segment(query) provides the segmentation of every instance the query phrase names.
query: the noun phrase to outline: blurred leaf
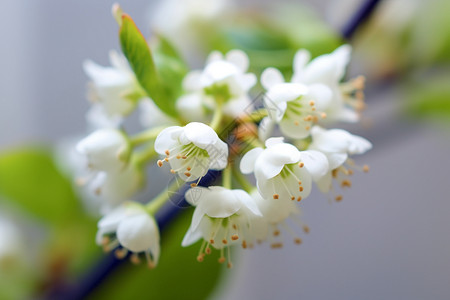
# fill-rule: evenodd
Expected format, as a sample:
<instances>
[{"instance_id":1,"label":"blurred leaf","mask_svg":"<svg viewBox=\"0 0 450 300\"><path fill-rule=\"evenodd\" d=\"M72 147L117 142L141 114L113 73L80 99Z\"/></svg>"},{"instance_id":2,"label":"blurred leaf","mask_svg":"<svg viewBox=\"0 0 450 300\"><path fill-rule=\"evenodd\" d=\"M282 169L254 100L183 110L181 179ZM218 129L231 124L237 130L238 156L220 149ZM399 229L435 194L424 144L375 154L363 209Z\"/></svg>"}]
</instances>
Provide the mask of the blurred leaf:
<instances>
[{"instance_id":1,"label":"blurred leaf","mask_svg":"<svg viewBox=\"0 0 450 300\"><path fill-rule=\"evenodd\" d=\"M43 148L31 148L5 152L0 154L0 195L13 206L17 208L46 225L48 230L48 239L42 241L46 250L45 259L50 269L57 267L64 271L76 272L82 270L99 251L94 242L96 228L95 221L85 213L80 201L74 193L70 180L64 177L57 168L53 160L51 151Z\"/></svg>"},{"instance_id":2,"label":"blurred leaf","mask_svg":"<svg viewBox=\"0 0 450 300\"><path fill-rule=\"evenodd\" d=\"M146 40L135 24L131 17L126 14L122 14L122 23L119 32L121 47L124 54L127 58L135 74L137 79L142 87L162 111L171 116L176 116L175 103L176 98L169 97L165 88L163 80L157 70L150 50ZM164 83L169 85L169 82Z\"/></svg>"},{"instance_id":3,"label":"blurred leaf","mask_svg":"<svg viewBox=\"0 0 450 300\"><path fill-rule=\"evenodd\" d=\"M185 248L181 248L181 241L189 225L191 215L187 213L183 213L162 233L162 247L161 258L156 269L150 270L145 266L135 266L128 262L126 262L113 273L90 295L89 299L141 299L144 297L149 299L168 300L174 299L197 300L206 299L214 289L219 282L221 270L224 267L217 262L218 256L217 251L213 251L212 255L206 257L204 262L200 263L196 261L200 245L198 244Z\"/></svg>"},{"instance_id":4,"label":"blurred leaf","mask_svg":"<svg viewBox=\"0 0 450 300\"><path fill-rule=\"evenodd\" d=\"M418 83L409 83L408 88L409 86L410 92L406 95L408 95L407 111L415 117L422 118L431 118L441 120L450 121L450 77L447 75L436 75L432 76L427 76L427 81ZM412 85L414 88L410 89Z\"/></svg>"},{"instance_id":5,"label":"blurred leaf","mask_svg":"<svg viewBox=\"0 0 450 300\"><path fill-rule=\"evenodd\" d=\"M162 83L166 93L170 99L176 99L182 94L182 82L189 69L187 65L175 48L164 36L158 35L154 43L153 51L155 64Z\"/></svg>"},{"instance_id":6,"label":"blurred leaf","mask_svg":"<svg viewBox=\"0 0 450 300\"><path fill-rule=\"evenodd\" d=\"M24 149L26 150L10 151L0 155L0 194L18 206L25 211L47 223L60 226L62 224L70 223L76 218L83 214L81 205L74 193L71 184L57 169L52 159L48 150L40 149Z\"/></svg>"}]
</instances>

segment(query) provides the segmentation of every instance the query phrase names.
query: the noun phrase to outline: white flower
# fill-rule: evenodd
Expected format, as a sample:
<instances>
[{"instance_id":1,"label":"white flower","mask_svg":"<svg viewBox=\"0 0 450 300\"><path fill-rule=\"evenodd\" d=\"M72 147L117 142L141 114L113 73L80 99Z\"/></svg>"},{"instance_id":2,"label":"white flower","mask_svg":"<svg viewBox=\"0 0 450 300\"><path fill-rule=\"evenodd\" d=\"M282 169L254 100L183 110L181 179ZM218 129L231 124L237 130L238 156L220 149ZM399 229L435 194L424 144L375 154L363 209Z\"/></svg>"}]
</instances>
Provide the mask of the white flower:
<instances>
[{"instance_id":1,"label":"white flower","mask_svg":"<svg viewBox=\"0 0 450 300\"><path fill-rule=\"evenodd\" d=\"M131 258L132 262L137 263L140 261L138 254L144 252L146 258L148 263L149 267L155 267L158 261L160 253L160 239L159 230L155 220L139 203L127 203L112 211L98 222L97 244L102 245L107 252L116 249L115 253L118 258L124 258L128 253L128 251L132 252ZM120 246L123 248L118 248Z\"/></svg>"},{"instance_id":2,"label":"white flower","mask_svg":"<svg viewBox=\"0 0 450 300\"><path fill-rule=\"evenodd\" d=\"M123 169L127 164L131 151L130 144L125 134L119 130L106 128L104 129L100 129L92 133L77 144L76 148L79 153L86 156L90 168L99 171L117 171Z\"/></svg>"},{"instance_id":3,"label":"white flower","mask_svg":"<svg viewBox=\"0 0 450 300\"><path fill-rule=\"evenodd\" d=\"M143 98L139 104L140 114L140 122L143 127L148 128L164 125L170 125L175 124L175 121L166 114L160 110L156 104L152 100L148 98Z\"/></svg>"},{"instance_id":4,"label":"white flower","mask_svg":"<svg viewBox=\"0 0 450 300\"><path fill-rule=\"evenodd\" d=\"M245 154L240 163L240 168L242 173L247 174L254 172L257 182L257 186L259 191L264 198L283 199L287 199L300 201L305 198L310 194L313 180L317 181L328 172L328 163L325 155L317 151L310 150L306 151L300 151L292 145L283 142L283 138L271 138L266 141L266 149L258 148L254 148Z\"/></svg>"},{"instance_id":5,"label":"white flower","mask_svg":"<svg viewBox=\"0 0 450 300\"><path fill-rule=\"evenodd\" d=\"M252 222L252 233L257 242L261 242L268 239L271 243L271 248L278 248L282 247L282 241L280 241L281 235L281 228L290 235L292 236L293 240L296 244L301 244L301 240L290 227L286 221L290 219L296 224L302 227L305 233L309 233L309 227L300 220L301 211L293 201L281 199L271 199L273 198L264 199L256 189L251 195L262 214L262 217L256 217Z\"/></svg>"},{"instance_id":6,"label":"white flower","mask_svg":"<svg viewBox=\"0 0 450 300\"><path fill-rule=\"evenodd\" d=\"M192 122L183 127L177 126L168 127L161 132L156 139L155 144L155 149L157 153L166 155L165 161L170 163L172 173L177 173L184 181L192 181L203 177L209 169L221 170L226 167L228 156L228 147L218 136L212 128L202 123ZM163 166L163 160L158 161L159 166Z\"/></svg>"},{"instance_id":7,"label":"white flower","mask_svg":"<svg viewBox=\"0 0 450 300\"><path fill-rule=\"evenodd\" d=\"M90 87L90 92L89 97L92 102L100 104L108 117L120 117L128 115L136 106L139 99L144 95L125 57L114 51L110 51L110 60L112 67L103 67L89 60L86 61L83 66L86 73L92 81Z\"/></svg>"},{"instance_id":8,"label":"white flower","mask_svg":"<svg viewBox=\"0 0 450 300\"><path fill-rule=\"evenodd\" d=\"M182 246L188 246L202 238L204 239L198 258L201 262L205 254L210 254L210 246L221 250L221 255L219 262L224 262L225 258L223 248L232 244L241 243L245 247L248 234L251 226L249 220L255 216L262 215L251 196L244 191L239 189L231 190L218 186L212 186L208 188L196 187L191 189L185 194L186 199L191 205L195 206L192 222L182 242ZM229 266L232 264L228 256Z\"/></svg>"},{"instance_id":9,"label":"white flower","mask_svg":"<svg viewBox=\"0 0 450 300\"><path fill-rule=\"evenodd\" d=\"M286 83L280 71L274 68L268 68L262 73L261 80L262 85L267 91L263 98L264 104L268 112L268 119L263 120L263 124L269 129L273 128L273 123L279 124L281 132L286 136L297 139L304 138L308 136L313 123L326 116L322 111L327 107L331 96L331 92L326 86L317 84L308 86L298 83ZM271 133L265 133L266 130L260 132L263 137L267 136Z\"/></svg>"},{"instance_id":10,"label":"white flower","mask_svg":"<svg viewBox=\"0 0 450 300\"><path fill-rule=\"evenodd\" d=\"M359 77L346 83L340 84L350 59L351 49L350 45L343 45L330 54L322 55L310 61L311 55L307 50L303 49L298 51L294 59L294 73L292 78L292 82L305 84L309 86L315 84L322 84L329 88L332 92L332 96L328 106L324 111L327 115L327 120L338 121L355 122L359 120L359 113L364 107L364 97L363 93L364 85L364 77Z\"/></svg>"},{"instance_id":11,"label":"white flower","mask_svg":"<svg viewBox=\"0 0 450 300\"><path fill-rule=\"evenodd\" d=\"M330 167L328 172L322 179L317 182L319 189L323 192L329 192L332 186L332 177L339 181L342 187L351 186L351 182L348 178L353 172L352 168L357 168L357 167L352 160L348 158L349 155L362 154L371 149L372 145L369 141L361 137L351 134L345 130L337 129L326 130L316 125L312 130L312 142L309 147L309 149L320 151L327 157ZM362 170L368 172L368 166L364 166ZM340 200L343 196L337 196L336 200ZM343 165L345 164L349 167L347 168Z\"/></svg>"},{"instance_id":12,"label":"white flower","mask_svg":"<svg viewBox=\"0 0 450 300\"><path fill-rule=\"evenodd\" d=\"M189 113L195 110L199 112L214 109L218 100L224 102L223 110L225 114L236 117L243 113L251 103L247 92L256 84L256 76L251 73L246 73L249 66L249 60L247 55L243 52L239 50L231 50L224 57L219 51L212 52L209 56L204 70L200 71L193 71L186 75L183 85L188 94L188 99L182 96L179 100L181 103L177 105L184 117L191 119ZM188 108L188 113L185 113L181 108Z\"/></svg>"},{"instance_id":13,"label":"white flower","mask_svg":"<svg viewBox=\"0 0 450 300\"><path fill-rule=\"evenodd\" d=\"M116 115L111 117L106 114L101 104L93 104L86 114L86 119L88 126L88 131L94 131L100 129L109 128L118 129L123 121L123 117Z\"/></svg>"}]
</instances>

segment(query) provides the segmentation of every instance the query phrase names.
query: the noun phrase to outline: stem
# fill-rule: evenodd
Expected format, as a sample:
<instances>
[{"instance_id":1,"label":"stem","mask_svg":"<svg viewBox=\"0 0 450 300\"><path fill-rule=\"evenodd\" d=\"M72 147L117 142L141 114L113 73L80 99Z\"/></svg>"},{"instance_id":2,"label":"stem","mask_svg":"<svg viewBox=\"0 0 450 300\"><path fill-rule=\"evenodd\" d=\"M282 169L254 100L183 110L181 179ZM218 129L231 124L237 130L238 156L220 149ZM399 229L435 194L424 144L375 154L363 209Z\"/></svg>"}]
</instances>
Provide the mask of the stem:
<instances>
[{"instance_id":1,"label":"stem","mask_svg":"<svg viewBox=\"0 0 450 300\"><path fill-rule=\"evenodd\" d=\"M231 189L232 187L232 176L231 170L232 172L232 167L230 163L224 170L222 174L222 184L224 188Z\"/></svg>"},{"instance_id":2,"label":"stem","mask_svg":"<svg viewBox=\"0 0 450 300\"><path fill-rule=\"evenodd\" d=\"M178 190L180 187L177 181L175 180L167 189L163 189L155 198L146 205L146 207L148 211L151 215L155 215L160 209L169 199L169 191L174 190Z\"/></svg>"},{"instance_id":3,"label":"stem","mask_svg":"<svg viewBox=\"0 0 450 300\"><path fill-rule=\"evenodd\" d=\"M155 140L156 138L159 134L165 127L160 126L162 127L155 127L141 132L130 138L130 141L133 147L138 145L146 142Z\"/></svg>"},{"instance_id":4,"label":"stem","mask_svg":"<svg viewBox=\"0 0 450 300\"><path fill-rule=\"evenodd\" d=\"M246 192L251 193L254 189L254 187L243 174L236 169L233 169L233 176L238 182Z\"/></svg>"},{"instance_id":5,"label":"stem","mask_svg":"<svg viewBox=\"0 0 450 300\"><path fill-rule=\"evenodd\" d=\"M221 97L216 97L216 101L217 105L214 112L213 118L210 124L210 127L216 131L217 131L218 127L220 124L222 120L223 116L223 112L222 108L223 106L223 102Z\"/></svg>"},{"instance_id":6,"label":"stem","mask_svg":"<svg viewBox=\"0 0 450 300\"><path fill-rule=\"evenodd\" d=\"M149 147L141 151L136 153L133 158L133 161L138 165L142 165L149 161L150 161L156 158L158 154L158 153L155 152L154 145L152 143Z\"/></svg>"}]
</instances>

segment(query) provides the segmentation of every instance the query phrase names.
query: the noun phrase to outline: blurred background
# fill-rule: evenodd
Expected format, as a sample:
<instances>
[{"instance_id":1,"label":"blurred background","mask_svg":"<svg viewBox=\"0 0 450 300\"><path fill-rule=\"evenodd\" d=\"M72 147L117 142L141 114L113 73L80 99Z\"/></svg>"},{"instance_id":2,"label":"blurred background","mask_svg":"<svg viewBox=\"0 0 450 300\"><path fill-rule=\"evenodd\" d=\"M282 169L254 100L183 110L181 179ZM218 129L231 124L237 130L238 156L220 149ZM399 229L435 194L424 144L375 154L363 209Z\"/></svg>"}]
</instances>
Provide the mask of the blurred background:
<instances>
[{"instance_id":1,"label":"blurred background","mask_svg":"<svg viewBox=\"0 0 450 300\"><path fill-rule=\"evenodd\" d=\"M185 225L180 231L173 226L163 232L163 257L157 270L151 271L125 263L115 267L109 276L95 284L90 294L91 298L121 299L125 297L164 299L175 299L179 290L185 299L443 299L450 299L450 178L448 174L450 167L450 1L387 0L380 2L367 22L361 25L349 41L354 50L348 78L361 74L367 77L366 99L367 107L361 124L343 127L370 140L375 148L356 162L372 166L370 173L355 177L342 202L330 204L325 197L316 191L303 204L305 220L312 230L300 247L286 243L285 248L274 250L264 245L251 250L234 252L234 269L228 270L218 268L215 263L200 265L195 260L198 245L185 249L179 247L189 216L177 220ZM2 0L0 61L0 299L33 299L50 297L57 287L63 291L75 291L106 258L94 243L97 216L86 208L73 188L71 176L60 169L61 146L64 141L81 137L86 133L86 113L89 107L86 97L87 78L82 69L82 62L88 58L102 65L108 65L108 50L119 48L116 23L109 12L114 1L22 1ZM250 54L253 70L257 72L270 65L275 65L288 73L294 51L304 46L315 55L330 52L344 41L340 34L365 0L277 1L211 1L210 15L196 12L199 23L181 19L183 11L162 1L137 0L120 3L124 10L131 15L145 35L150 36L153 30L164 33L179 47L192 67L200 67L210 49L227 50L238 47ZM221 25L208 27L210 21Z\"/></svg>"}]
</instances>

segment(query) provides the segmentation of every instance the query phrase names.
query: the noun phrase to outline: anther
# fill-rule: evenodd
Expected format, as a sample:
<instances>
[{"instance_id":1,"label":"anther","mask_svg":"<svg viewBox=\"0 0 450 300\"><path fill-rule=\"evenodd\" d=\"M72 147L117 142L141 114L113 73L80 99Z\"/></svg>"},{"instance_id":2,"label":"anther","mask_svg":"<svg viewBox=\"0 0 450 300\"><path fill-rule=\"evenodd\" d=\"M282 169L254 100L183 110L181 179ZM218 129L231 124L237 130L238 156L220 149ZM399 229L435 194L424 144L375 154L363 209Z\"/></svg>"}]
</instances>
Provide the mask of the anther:
<instances>
[{"instance_id":1,"label":"anther","mask_svg":"<svg viewBox=\"0 0 450 300\"><path fill-rule=\"evenodd\" d=\"M344 187L351 187L351 181L349 180L344 180L341 182L341 186Z\"/></svg>"},{"instance_id":2,"label":"anther","mask_svg":"<svg viewBox=\"0 0 450 300\"><path fill-rule=\"evenodd\" d=\"M247 244L245 240L242 242L242 248L246 249L247 248Z\"/></svg>"},{"instance_id":3,"label":"anther","mask_svg":"<svg viewBox=\"0 0 450 300\"><path fill-rule=\"evenodd\" d=\"M310 126L306 126L305 128L306 130L310 130Z\"/></svg>"},{"instance_id":4,"label":"anther","mask_svg":"<svg viewBox=\"0 0 450 300\"><path fill-rule=\"evenodd\" d=\"M279 195L278 194L274 194L273 197L273 199L279 199Z\"/></svg>"},{"instance_id":5,"label":"anther","mask_svg":"<svg viewBox=\"0 0 450 300\"><path fill-rule=\"evenodd\" d=\"M197 184L195 183L191 183L191 185L190 185L192 188L197 186Z\"/></svg>"},{"instance_id":6,"label":"anther","mask_svg":"<svg viewBox=\"0 0 450 300\"><path fill-rule=\"evenodd\" d=\"M283 244L281 243L273 243L272 245L271 243L271 248L274 249L278 249L283 247Z\"/></svg>"},{"instance_id":7,"label":"anther","mask_svg":"<svg viewBox=\"0 0 450 300\"><path fill-rule=\"evenodd\" d=\"M315 104L315 102L314 101L310 101L309 104L310 106L314 106Z\"/></svg>"},{"instance_id":8,"label":"anther","mask_svg":"<svg viewBox=\"0 0 450 300\"><path fill-rule=\"evenodd\" d=\"M176 157L176 159L181 159L181 155L178 154Z\"/></svg>"},{"instance_id":9,"label":"anther","mask_svg":"<svg viewBox=\"0 0 450 300\"><path fill-rule=\"evenodd\" d=\"M294 240L295 244L300 245L302 242L303 241L299 238L297 238Z\"/></svg>"},{"instance_id":10,"label":"anther","mask_svg":"<svg viewBox=\"0 0 450 300\"><path fill-rule=\"evenodd\" d=\"M198 255L200 256L197 256L197 261L199 262L203 262L204 258L202 255Z\"/></svg>"},{"instance_id":11,"label":"anther","mask_svg":"<svg viewBox=\"0 0 450 300\"><path fill-rule=\"evenodd\" d=\"M367 171L368 173L370 169L368 165L364 165L363 167L363 171L367 173Z\"/></svg>"},{"instance_id":12,"label":"anther","mask_svg":"<svg viewBox=\"0 0 450 300\"><path fill-rule=\"evenodd\" d=\"M175 174L177 172L173 169L172 169L169 171L173 174Z\"/></svg>"},{"instance_id":13,"label":"anther","mask_svg":"<svg viewBox=\"0 0 450 300\"><path fill-rule=\"evenodd\" d=\"M235 234L231 236L231 239L234 241L239 239L237 238L239 238L237 234Z\"/></svg>"},{"instance_id":14,"label":"anther","mask_svg":"<svg viewBox=\"0 0 450 300\"><path fill-rule=\"evenodd\" d=\"M303 226L303 230L307 235L310 231L310 230L309 226L305 225Z\"/></svg>"},{"instance_id":15,"label":"anther","mask_svg":"<svg viewBox=\"0 0 450 300\"><path fill-rule=\"evenodd\" d=\"M219 263L222 264L226 261L225 257L220 257L218 260Z\"/></svg>"},{"instance_id":16,"label":"anther","mask_svg":"<svg viewBox=\"0 0 450 300\"><path fill-rule=\"evenodd\" d=\"M302 162L301 162L297 165L301 168L304 167L304 163Z\"/></svg>"},{"instance_id":17,"label":"anther","mask_svg":"<svg viewBox=\"0 0 450 300\"><path fill-rule=\"evenodd\" d=\"M191 167L188 166L186 169L188 170L186 171L191 171Z\"/></svg>"},{"instance_id":18,"label":"anther","mask_svg":"<svg viewBox=\"0 0 450 300\"><path fill-rule=\"evenodd\" d=\"M231 269L232 268L232 264L230 261L227 265L227 268Z\"/></svg>"},{"instance_id":19,"label":"anther","mask_svg":"<svg viewBox=\"0 0 450 300\"><path fill-rule=\"evenodd\" d=\"M168 157L170 155L170 151L169 150L165 150L165 153Z\"/></svg>"},{"instance_id":20,"label":"anther","mask_svg":"<svg viewBox=\"0 0 450 300\"><path fill-rule=\"evenodd\" d=\"M163 161L162 160L158 160L157 163L158 167L162 167L163 165Z\"/></svg>"},{"instance_id":21,"label":"anther","mask_svg":"<svg viewBox=\"0 0 450 300\"><path fill-rule=\"evenodd\" d=\"M300 195L297 199L298 203L299 202L303 199L302 198Z\"/></svg>"},{"instance_id":22,"label":"anther","mask_svg":"<svg viewBox=\"0 0 450 300\"><path fill-rule=\"evenodd\" d=\"M191 175L191 173L189 172L185 172L184 175L188 177L192 176Z\"/></svg>"},{"instance_id":23,"label":"anther","mask_svg":"<svg viewBox=\"0 0 450 300\"><path fill-rule=\"evenodd\" d=\"M294 124L295 126L299 126L299 122L297 121L295 121Z\"/></svg>"},{"instance_id":24,"label":"anther","mask_svg":"<svg viewBox=\"0 0 450 300\"><path fill-rule=\"evenodd\" d=\"M223 239L222 242L223 244L227 244L229 242L225 239Z\"/></svg>"},{"instance_id":25,"label":"anther","mask_svg":"<svg viewBox=\"0 0 450 300\"><path fill-rule=\"evenodd\" d=\"M275 230L273 233L274 236L279 236L280 232L279 230Z\"/></svg>"},{"instance_id":26,"label":"anther","mask_svg":"<svg viewBox=\"0 0 450 300\"><path fill-rule=\"evenodd\" d=\"M210 239L210 244L214 244L215 240L214 242L214 239Z\"/></svg>"},{"instance_id":27,"label":"anther","mask_svg":"<svg viewBox=\"0 0 450 300\"><path fill-rule=\"evenodd\" d=\"M165 158L164 159L165 162L169 162L169 158L167 157Z\"/></svg>"},{"instance_id":28,"label":"anther","mask_svg":"<svg viewBox=\"0 0 450 300\"><path fill-rule=\"evenodd\" d=\"M295 200L295 196L291 196L291 200Z\"/></svg>"},{"instance_id":29,"label":"anther","mask_svg":"<svg viewBox=\"0 0 450 300\"><path fill-rule=\"evenodd\" d=\"M115 255L117 259L122 259L127 255L128 251L126 249L122 248L123 249L116 249L114 252Z\"/></svg>"},{"instance_id":30,"label":"anther","mask_svg":"<svg viewBox=\"0 0 450 300\"><path fill-rule=\"evenodd\" d=\"M130 257L130 261L134 264L135 264L135 265L140 263L141 261L137 253L133 253Z\"/></svg>"},{"instance_id":31,"label":"anther","mask_svg":"<svg viewBox=\"0 0 450 300\"><path fill-rule=\"evenodd\" d=\"M188 156L184 155L180 157L183 159L187 159L187 157Z\"/></svg>"},{"instance_id":32,"label":"anther","mask_svg":"<svg viewBox=\"0 0 450 300\"><path fill-rule=\"evenodd\" d=\"M208 247L205 249L205 253L209 255L210 253L211 255L211 249L212 248Z\"/></svg>"},{"instance_id":33,"label":"anther","mask_svg":"<svg viewBox=\"0 0 450 300\"><path fill-rule=\"evenodd\" d=\"M342 200L343 198L343 196L341 195L339 195L335 197L335 200L338 202Z\"/></svg>"},{"instance_id":34,"label":"anther","mask_svg":"<svg viewBox=\"0 0 450 300\"><path fill-rule=\"evenodd\" d=\"M321 118L324 119L328 116L327 115L326 113L321 113Z\"/></svg>"},{"instance_id":35,"label":"anther","mask_svg":"<svg viewBox=\"0 0 450 300\"><path fill-rule=\"evenodd\" d=\"M301 191L302 193L304 189L301 185L299 188L300 193Z\"/></svg>"}]
</instances>

